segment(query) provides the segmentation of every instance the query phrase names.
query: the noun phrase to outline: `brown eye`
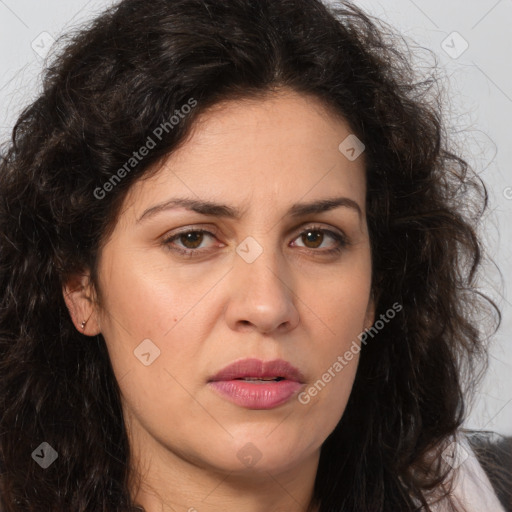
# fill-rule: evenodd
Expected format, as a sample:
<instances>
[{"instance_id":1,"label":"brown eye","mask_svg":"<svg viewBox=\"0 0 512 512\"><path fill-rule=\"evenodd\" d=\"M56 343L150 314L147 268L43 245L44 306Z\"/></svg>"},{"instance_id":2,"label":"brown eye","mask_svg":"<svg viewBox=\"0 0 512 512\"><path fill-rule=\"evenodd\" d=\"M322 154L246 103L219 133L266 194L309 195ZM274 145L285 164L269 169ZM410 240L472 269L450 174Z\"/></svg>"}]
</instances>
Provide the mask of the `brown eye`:
<instances>
[{"instance_id":1,"label":"brown eye","mask_svg":"<svg viewBox=\"0 0 512 512\"><path fill-rule=\"evenodd\" d=\"M306 248L320 254L328 254L341 252L342 249L346 247L349 243L345 236L333 231L318 227L311 227L302 232L299 237ZM335 241L334 247L324 249L320 249L325 240L326 236Z\"/></svg>"},{"instance_id":2,"label":"brown eye","mask_svg":"<svg viewBox=\"0 0 512 512\"><path fill-rule=\"evenodd\" d=\"M196 253L204 252L200 246L203 242L206 235L215 238L215 235L209 231L196 229L198 230L192 230L181 232L163 240L163 244L168 247L169 250L192 257ZM179 241L179 245L175 243Z\"/></svg>"},{"instance_id":3,"label":"brown eye","mask_svg":"<svg viewBox=\"0 0 512 512\"><path fill-rule=\"evenodd\" d=\"M324 235L322 232L314 230L308 230L302 234L302 239L304 243L309 243L313 244L312 246L308 246L308 247L313 248L318 248L321 244L323 240Z\"/></svg>"},{"instance_id":4,"label":"brown eye","mask_svg":"<svg viewBox=\"0 0 512 512\"><path fill-rule=\"evenodd\" d=\"M195 231L191 232L188 232L184 234L180 234L178 238L185 247L189 249L197 249L200 245L204 237L204 232L200 231Z\"/></svg>"}]
</instances>

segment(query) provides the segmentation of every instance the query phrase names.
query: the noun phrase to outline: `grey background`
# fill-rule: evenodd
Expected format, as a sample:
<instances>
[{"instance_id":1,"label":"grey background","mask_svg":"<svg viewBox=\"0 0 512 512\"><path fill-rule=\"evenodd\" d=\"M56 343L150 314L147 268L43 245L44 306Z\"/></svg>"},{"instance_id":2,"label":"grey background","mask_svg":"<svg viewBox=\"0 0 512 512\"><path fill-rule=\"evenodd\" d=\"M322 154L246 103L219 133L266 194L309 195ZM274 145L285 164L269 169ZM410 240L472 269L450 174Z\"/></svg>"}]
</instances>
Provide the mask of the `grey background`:
<instances>
[{"instance_id":1,"label":"grey background","mask_svg":"<svg viewBox=\"0 0 512 512\"><path fill-rule=\"evenodd\" d=\"M475 398L466 426L470 428L488 429L512 436L512 308L510 303L512 280L512 142L510 123L512 116L512 29L512 0L359 0L355 2L370 13L387 22L420 45L433 51L445 76L448 96L446 111L448 126L465 157L481 175L490 192L490 207L483 233L488 253L502 270L503 283L493 265L488 265L480 288L496 300L503 312L503 324L492 343L489 370ZM0 0L0 141L5 141L21 108L36 96L40 86L38 80L48 50L53 39L86 21L114 2L107 0Z\"/></svg>"}]
</instances>

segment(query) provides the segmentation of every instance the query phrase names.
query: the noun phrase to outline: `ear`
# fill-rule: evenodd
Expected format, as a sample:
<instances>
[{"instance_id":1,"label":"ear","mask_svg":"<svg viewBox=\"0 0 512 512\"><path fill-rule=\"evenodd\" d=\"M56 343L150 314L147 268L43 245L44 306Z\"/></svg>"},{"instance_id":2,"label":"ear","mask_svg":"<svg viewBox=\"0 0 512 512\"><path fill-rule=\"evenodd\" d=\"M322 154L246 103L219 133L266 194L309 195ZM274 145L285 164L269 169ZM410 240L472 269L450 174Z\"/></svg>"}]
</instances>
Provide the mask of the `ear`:
<instances>
[{"instance_id":1,"label":"ear","mask_svg":"<svg viewBox=\"0 0 512 512\"><path fill-rule=\"evenodd\" d=\"M365 317L364 326L364 330L369 329L373 324L375 320L376 300L373 291L372 291L368 305Z\"/></svg>"},{"instance_id":2,"label":"ear","mask_svg":"<svg viewBox=\"0 0 512 512\"><path fill-rule=\"evenodd\" d=\"M69 311L73 323L78 331L82 334L90 336L95 336L101 332L98 310L95 292L94 288L90 280L90 275L88 272L84 274L75 274L65 282L62 288L64 300ZM82 322L86 325L82 328Z\"/></svg>"}]
</instances>

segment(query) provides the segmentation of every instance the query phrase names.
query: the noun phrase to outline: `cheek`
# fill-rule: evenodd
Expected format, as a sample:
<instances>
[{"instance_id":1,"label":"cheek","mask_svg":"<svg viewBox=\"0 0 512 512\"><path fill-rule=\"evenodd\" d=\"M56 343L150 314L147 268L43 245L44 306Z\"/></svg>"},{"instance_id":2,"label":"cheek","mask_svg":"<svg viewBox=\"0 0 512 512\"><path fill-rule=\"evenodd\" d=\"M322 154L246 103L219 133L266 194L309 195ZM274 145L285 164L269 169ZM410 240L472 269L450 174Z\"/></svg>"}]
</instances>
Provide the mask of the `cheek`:
<instances>
[{"instance_id":1,"label":"cheek","mask_svg":"<svg viewBox=\"0 0 512 512\"><path fill-rule=\"evenodd\" d=\"M371 266L364 261L366 256L362 255L362 262L349 268L342 267L339 272L334 272L326 279L313 286L309 280L298 294L299 297L304 297L309 310L306 314L311 317L311 322L316 317L317 335L325 340L325 345L337 350L341 350L345 344L361 333L366 327L367 313L370 301L371 289Z\"/></svg>"},{"instance_id":2,"label":"cheek","mask_svg":"<svg viewBox=\"0 0 512 512\"><path fill-rule=\"evenodd\" d=\"M370 296L371 277L369 264L364 260L360 266L355 266L353 272L345 272L337 278L335 277L320 290L308 296L308 304L316 305L310 316L310 330L315 341L315 348L310 360L315 369L314 377L299 397L299 401L305 408L309 409L308 416L312 421L321 414L326 423L321 427L329 430L334 428L343 414L351 392L357 369L361 348L360 335L364 331Z\"/></svg>"},{"instance_id":3,"label":"cheek","mask_svg":"<svg viewBox=\"0 0 512 512\"><path fill-rule=\"evenodd\" d=\"M191 279L171 270L159 262L159 266L125 255L116 257L116 265L109 267L107 258L103 267L103 287L107 301L102 316L102 332L106 342L115 375L125 396L136 409L144 410L157 400L166 411L191 398L179 386L180 382L192 391L203 340L212 326L210 320L213 316L211 295L206 294L215 282L215 276L210 276L206 279Z\"/></svg>"},{"instance_id":4,"label":"cheek","mask_svg":"<svg viewBox=\"0 0 512 512\"><path fill-rule=\"evenodd\" d=\"M158 345L165 345L174 330L183 330L189 320L195 313L194 308L212 285L209 279L185 279L179 269L173 270L168 266L163 265L160 258L156 263L145 257L143 252L134 252L130 254L116 254L115 265L109 265L109 261L113 259L113 255L107 254L102 269L104 278L102 284L106 298L102 315L102 332L114 343L122 342L133 348L147 338L151 339Z\"/></svg>"},{"instance_id":5,"label":"cheek","mask_svg":"<svg viewBox=\"0 0 512 512\"><path fill-rule=\"evenodd\" d=\"M331 355L328 359L328 364L324 365L314 380L308 383L303 392L298 395L297 399L303 411L301 422L301 427L312 434L312 438L324 441L336 427L343 415L350 396L357 368L358 356L354 355L353 359L344 365Z\"/></svg>"},{"instance_id":6,"label":"cheek","mask_svg":"<svg viewBox=\"0 0 512 512\"><path fill-rule=\"evenodd\" d=\"M180 291L178 287L169 286L163 273L156 276L139 264L128 265L126 261L120 260L116 267L109 273L104 286L110 299L105 305L107 322L115 320L118 328L123 328L128 332L135 334L150 335L150 331L162 333L171 327L172 319L180 315Z\"/></svg>"}]
</instances>

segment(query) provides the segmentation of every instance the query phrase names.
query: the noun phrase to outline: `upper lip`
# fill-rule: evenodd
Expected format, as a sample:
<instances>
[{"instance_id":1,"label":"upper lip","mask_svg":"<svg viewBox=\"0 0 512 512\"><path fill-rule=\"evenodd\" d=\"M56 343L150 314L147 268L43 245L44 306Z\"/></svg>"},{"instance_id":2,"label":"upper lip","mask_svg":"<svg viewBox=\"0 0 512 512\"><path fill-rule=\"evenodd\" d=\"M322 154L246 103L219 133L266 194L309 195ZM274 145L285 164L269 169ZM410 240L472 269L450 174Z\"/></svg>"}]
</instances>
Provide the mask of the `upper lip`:
<instances>
[{"instance_id":1,"label":"upper lip","mask_svg":"<svg viewBox=\"0 0 512 512\"><path fill-rule=\"evenodd\" d=\"M236 361L228 365L215 375L208 380L211 381L222 381L248 377L251 378L263 378L280 377L289 380L304 383L304 377L300 371L288 362L282 359L277 359L269 361L264 361L254 358L249 358Z\"/></svg>"}]
</instances>

